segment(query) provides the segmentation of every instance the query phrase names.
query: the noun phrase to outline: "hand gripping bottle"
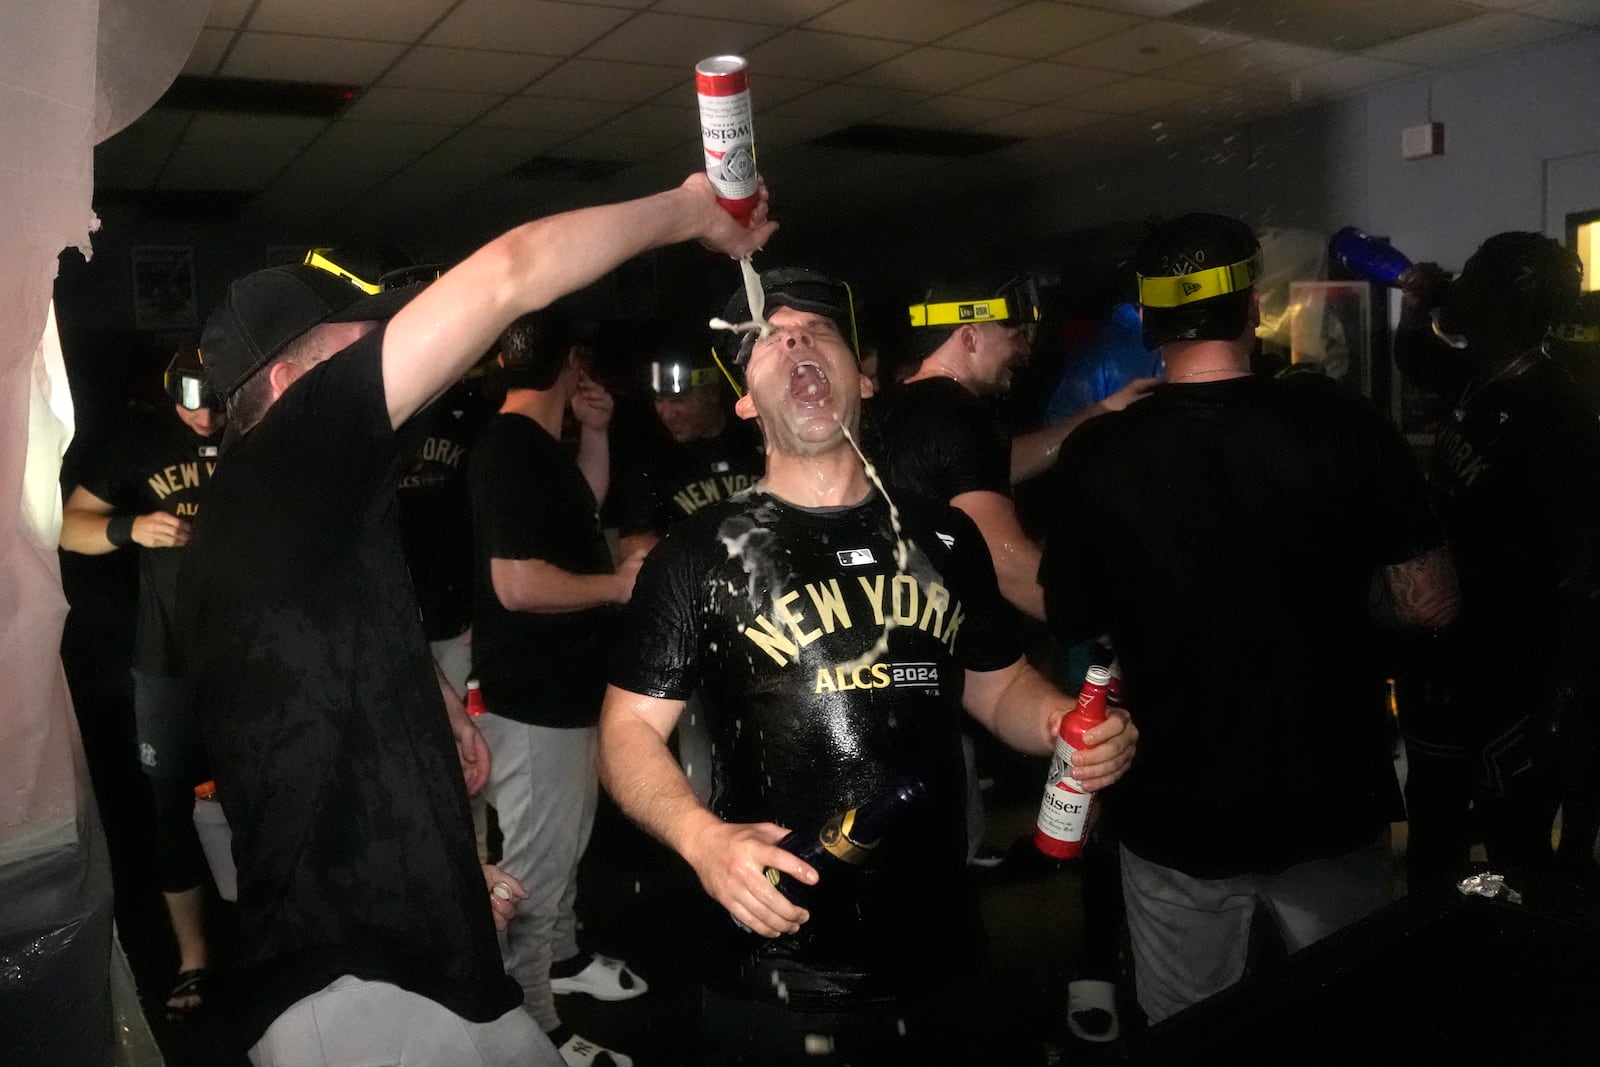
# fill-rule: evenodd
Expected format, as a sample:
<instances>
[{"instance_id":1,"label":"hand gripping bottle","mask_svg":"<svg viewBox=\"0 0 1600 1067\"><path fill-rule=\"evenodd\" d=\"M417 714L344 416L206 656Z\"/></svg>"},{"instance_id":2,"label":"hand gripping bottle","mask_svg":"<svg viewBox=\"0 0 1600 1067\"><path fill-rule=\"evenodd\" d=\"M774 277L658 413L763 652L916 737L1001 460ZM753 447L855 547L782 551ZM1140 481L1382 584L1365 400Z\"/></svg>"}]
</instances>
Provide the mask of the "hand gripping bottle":
<instances>
[{"instance_id":1,"label":"hand gripping bottle","mask_svg":"<svg viewBox=\"0 0 1600 1067\"><path fill-rule=\"evenodd\" d=\"M756 165L747 61L740 56L723 55L706 58L695 65L695 74L705 167L720 205L743 224L757 203L759 178Z\"/></svg>"},{"instance_id":2,"label":"hand gripping bottle","mask_svg":"<svg viewBox=\"0 0 1600 1067\"><path fill-rule=\"evenodd\" d=\"M1329 255L1351 272L1382 285L1397 286L1399 278L1413 265L1410 259L1386 242L1373 237L1354 227L1345 227L1334 234L1329 243Z\"/></svg>"},{"instance_id":3,"label":"hand gripping bottle","mask_svg":"<svg viewBox=\"0 0 1600 1067\"><path fill-rule=\"evenodd\" d=\"M926 797L926 786L919 778L903 777L894 781L891 786L855 807L831 816L817 831L793 831L777 844L816 869L820 877L817 885L808 885L772 867L766 869L766 876L785 896L801 907L812 908L820 895L835 892L845 875L853 875L869 862L885 836L912 815Z\"/></svg>"},{"instance_id":4,"label":"hand gripping bottle","mask_svg":"<svg viewBox=\"0 0 1600 1067\"><path fill-rule=\"evenodd\" d=\"M1039 814L1034 841L1039 850L1056 859L1075 858L1081 850L1092 800L1091 796L1072 775L1072 763L1075 753L1090 747L1083 742L1083 734L1106 720L1107 690L1113 677L1105 667L1089 667L1074 709L1065 716L1060 725Z\"/></svg>"},{"instance_id":5,"label":"hand gripping bottle","mask_svg":"<svg viewBox=\"0 0 1600 1067\"><path fill-rule=\"evenodd\" d=\"M467 683L467 690L465 704L465 710L467 715L474 718L483 715L488 711L481 693L480 684L477 679L469 679Z\"/></svg>"}]
</instances>

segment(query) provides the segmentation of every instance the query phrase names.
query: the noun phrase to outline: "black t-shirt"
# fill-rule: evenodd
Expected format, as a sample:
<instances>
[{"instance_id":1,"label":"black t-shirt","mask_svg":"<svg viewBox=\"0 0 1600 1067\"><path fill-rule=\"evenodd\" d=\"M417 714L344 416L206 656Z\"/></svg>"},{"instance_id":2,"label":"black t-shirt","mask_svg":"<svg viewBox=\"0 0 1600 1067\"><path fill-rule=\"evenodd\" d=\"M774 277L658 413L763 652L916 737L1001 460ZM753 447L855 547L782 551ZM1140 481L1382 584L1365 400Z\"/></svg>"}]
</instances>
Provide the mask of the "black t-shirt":
<instances>
[{"instance_id":1,"label":"black t-shirt","mask_svg":"<svg viewBox=\"0 0 1600 1067\"><path fill-rule=\"evenodd\" d=\"M891 493L897 489L935 500L947 501L971 491L989 491L1010 497L1010 439L989 405L949 378L933 377L895 386L869 405L865 441Z\"/></svg>"},{"instance_id":2,"label":"black t-shirt","mask_svg":"<svg viewBox=\"0 0 1600 1067\"><path fill-rule=\"evenodd\" d=\"M728 499L735 493L755 484L765 470L760 436L751 423L730 418L722 431L713 437L681 443L664 434L629 458L615 474L609 504L618 529L625 535L646 531L661 535L670 527L705 506Z\"/></svg>"},{"instance_id":3,"label":"black t-shirt","mask_svg":"<svg viewBox=\"0 0 1600 1067\"><path fill-rule=\"evenodd\" d=\"M623 690L677 701L699 691L713 743L713 811L729 822L773 821L794 829L818 830L827 819L881 791L899 774L916 775L929 787L926 808L886 838L849 897L813 914L799 934L769 940L737 931L724 911L711 915L712 985L739 996L774 999L780 982L791 1006L898 996L970 964L976 939L976 911L965 877L964 785L959 735L965 669L995 670L1016 662L1019 648L981 537L966 516L944 505L898 499L909 556L905 574L898 574L888 508L876 494L854 507L808 510L753 490L731 502L706 507L670 532L648 559L637 582L613 658L611 682Z\"/></svg>"},{"instance_id":4,"label":"black t-shirt","mask_svg":"<svg viewBox=\"0 0 1600 1067\"><path fill-rule=\"evenodd\" d=\"M490 419L472 453L470 469L475 545L473 668L489 711L518 721L553 728L590 727L596 725L605 684L605 653L616 612L610 605L572 612L542 613L507 611L492 588L490 559L537 559L578 575L610 574L615 570L592 490L569 451L530 417L503 412Z\"/></svg>"},{"instance_id":5,"label":"black t-shirt","mask_svg":"<svg viewBox=\"0 0 1600 1067\"><path fill-rule=\"evenodd\" d=\"M1128 704L1141 730L1139 753L1126 777L1105 794L1127 846L1143 858L1205 878L1276 868L1362 846L1399 814L1384 716L1376 630L1369 618L1369 588L1375 569L1414 558L1443 540L1415 464L1398 432L1369 405L1322 381L1281 382L1251 377L1213 383L1164 386L1123 412L1091 420L1067 439L1052 475L1055 500L1040 572L1050 625L1068 643L1110 632L1126 676Z\"/></svg>"},{"instance_id":6,"label":"black t-shirt","mask_svg":"<svg viewBox=\"0 0 1600 1067\"><path fill-rule=\"evenodd\" d=\"M156 412L133 415L113 437L98 466L82 484L86 490L115 507L119 513L138 515L160 512L194 523L214 472L222 431L208 437L196 434L170 409ZM139 548L139 590L134 664L140 670L171 676L178 674L179 653L174 613L182 550Z\"/></svg>"},{"instance_id":7,"label":"black t-shirt","mask_svg":"<svg viewBox=\"0 0 1600 1067\"><path fill-rule=\"evenodd\" d=\"M1454 554L1462 591L1462 612L1448 634L1459 672L1480 690L1530 692L1571 678L1579 643L1573 640L1581 606L1593 590L1589 569L1600 546L1600 425L1586 408L1569 374L1558 364L1542 356L1531 359L1522 371L1467 392L1444 426L1432 454L1429 483ZM1529 711L1525 701L1497 701L1508 717Z\"/></svg>"},{"instance_id":8,"label":"black t-shirt","mask_svg":"<svg viewBox=\"0 0 1600 1067\"><path fill-rule=\"evenodd\" d=\"M256 427L229 444L218 465L210 497L184 562L179 608L206 746L232 830L239 880L239 1012L243 1035L252 1042L290 1004L343 974L395 983L474 1021L490 1021L520 1003L520 990L503 972L458 759L420 625L400 543L394 496L403 450L388 421L382 377L380 329L305 374L284 393Z\"/></svg>"},{"instance_id":9,"label":"black t-shirt","mask_svg":"<svg viewBox=\"0 0 1600 1067\"><path fill-rule=\"evenodd\" d=\"M400 478L397 497L403 542L423 621L424 633L432 642L457 636L469 627L472 616L473 547L467 458L473 441L489 413L480 398L467 383L460 383L415 417L423 438L410 457L410 467Z\"/></svg>"}]
</instances>

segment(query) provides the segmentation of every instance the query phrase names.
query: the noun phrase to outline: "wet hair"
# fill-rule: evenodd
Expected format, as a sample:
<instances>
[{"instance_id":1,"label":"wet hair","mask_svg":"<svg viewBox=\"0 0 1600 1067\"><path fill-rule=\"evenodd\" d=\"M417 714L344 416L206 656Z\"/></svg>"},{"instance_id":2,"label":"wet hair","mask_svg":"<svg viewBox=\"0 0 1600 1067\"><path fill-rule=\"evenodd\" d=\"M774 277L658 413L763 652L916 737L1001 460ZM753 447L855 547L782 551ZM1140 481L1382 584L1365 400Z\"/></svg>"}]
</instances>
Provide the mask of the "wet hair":
<instances>
[{"instance_id":1,"label":"wet hair","mask_svg":"<svg viewBox=\"0 0 1600 1067\"><path fill-rule=\"evenodd\" d=\"M577 335L570 317L562 308L552 306L519 316L502 334L499 343L501 365L499 375L506 389L549 390L559 377Z\"/></svg>"}]
</instances>

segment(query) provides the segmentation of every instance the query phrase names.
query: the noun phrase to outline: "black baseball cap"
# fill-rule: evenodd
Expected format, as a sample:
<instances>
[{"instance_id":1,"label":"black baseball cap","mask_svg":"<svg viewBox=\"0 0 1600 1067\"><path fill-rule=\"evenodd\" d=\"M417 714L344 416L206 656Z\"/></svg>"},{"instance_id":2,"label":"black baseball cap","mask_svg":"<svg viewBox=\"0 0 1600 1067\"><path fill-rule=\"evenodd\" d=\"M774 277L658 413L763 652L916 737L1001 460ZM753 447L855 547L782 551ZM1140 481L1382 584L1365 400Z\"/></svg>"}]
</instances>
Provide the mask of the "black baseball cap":
<instances>
[{"instance_id":1,"label":"black baseball cap","mask_svg":"<svg viewBox=\"0 0 1600 1067\"><path fill-rule=\"evenodd\" d=\"M856 326L853 293L846 282L806 268L781 268L763 272L760 277L767 312L782 307L824 316L832 321L859 361L860 355ZM719 365L737 392L743 393L743 366L748 360L757 338L757 334L721 331L714 347ZM721 317L729 323L741 323L750 320L750 306L742 286L729 299Z\"/></svg>"},{"instance_id":2,"label":"black baseball cap","mask_svg":"<svg viewBox=\"0 0 1600 1067\"><path fill-rule=\"evenodd\" d=\"M1234 217L1205 213L1194 213L1175 218L1156 226L1140 244L1133 261L1138 277L1144 343L1148 348L1175 341L1230 340L1242 334L1250 318L1250 292L1261 272L1260 244L1248 225Z\"/></svg>"},{"instance_id":3,"label":"black baseball cap","mask_svg":"<svg viewBox=\"0 0 1600 1067\"><path fill-rule=\"evenodd\" d=\"M347 281L312 266L294 265L259 270L231 283L221 304L208 319L201 339L201 357L213 394L224 404L238 388L310 329L326 323L386 321L425 288L419 284L369 295Z\"/></svg>"}]
</instances>

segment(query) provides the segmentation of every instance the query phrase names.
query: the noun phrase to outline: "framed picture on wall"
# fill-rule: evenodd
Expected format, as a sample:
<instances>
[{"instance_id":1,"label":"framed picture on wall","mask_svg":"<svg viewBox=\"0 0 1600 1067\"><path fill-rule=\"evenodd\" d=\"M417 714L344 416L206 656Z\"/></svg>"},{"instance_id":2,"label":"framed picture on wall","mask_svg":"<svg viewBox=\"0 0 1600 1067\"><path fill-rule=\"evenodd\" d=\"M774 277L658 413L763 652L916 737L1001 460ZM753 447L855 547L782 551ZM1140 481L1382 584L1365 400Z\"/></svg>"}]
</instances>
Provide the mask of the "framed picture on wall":
<instances>
[{"instance_id":1,"label":"framed picture on wall","mask_svg":"<svg viewBox=\"0 0 1600 1067\"><path fill-rule=\"evenodd\" d=\"M1372 396L1371 287L1366 281L1293 281L1289 287L1291 324L1291 362L1295 364L1316 363L1330 377L1367 396Z\"/></svg>"},{"instance_id":2,"label":"framed picture on wall","mask_svg":"<svg viewBox=\"0 0 1600 1067\"><path fill-rule=\"evenodd\" d=\"M199 326L195 290L193 247L184 246L135 246L132 251L135 327L141 330L167 331L195 329Z\"/></svg>"}]
</instances>

